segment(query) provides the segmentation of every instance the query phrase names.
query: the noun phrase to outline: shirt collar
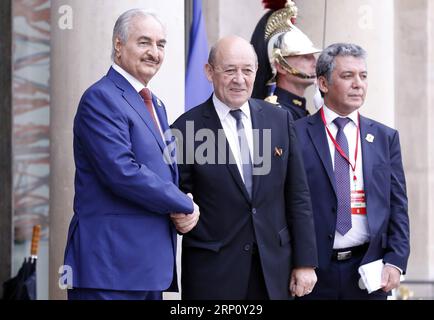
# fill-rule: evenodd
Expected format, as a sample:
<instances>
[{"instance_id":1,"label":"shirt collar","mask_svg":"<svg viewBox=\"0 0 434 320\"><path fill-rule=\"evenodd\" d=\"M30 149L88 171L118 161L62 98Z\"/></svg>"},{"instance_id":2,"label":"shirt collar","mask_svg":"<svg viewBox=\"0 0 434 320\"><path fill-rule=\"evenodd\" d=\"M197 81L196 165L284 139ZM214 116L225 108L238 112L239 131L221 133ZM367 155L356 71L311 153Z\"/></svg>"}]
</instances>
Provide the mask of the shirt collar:
<instances>
[{"instance_id":1,"label":"shirt collar","mask_svg":"<svg viewBox=\"0 0 434 320\"><path fill-rule=\"evenodd\" d=\"M278 101L283 104L289 104L294 107L299 108L305 111L306 109L306 99L284 89L277 86L274 92L275 95L278 96Z\"/></svg>"},{"instance_id":2,"label":"shirt collar","mask_svg":"<svg viewBox=\"0 0 434 320\"><path fill-rule=\"evenodd\" d=\"M137 92L140 92L145 86L137 79L121 67L115 63L113 63L112 68L123 76L133 87Z\"/></svg>"},{"instance_id":3,"label":"shirt collar","mask_svg":"<svg viewBox=\"0 0 434 320\"><path fill-rule=\"evenodd\" d=\"M336 118L341 117L343 117L330 109L324 104L323 106L324 114L327 126L331 124ZM358 126L358 110L356 110L354 111L348 115L346 117L350 119L354 125Z\"/></svg>"},{"instance_id":4,"label":"shirt collar","mask_svg":"<svg viewBox=\"0 0 434 320\"><path fill-rule=\"evenodd\" d=\"M229 107L216 97L215 92L213 95L213 103L220 120L224 121L229 114L229 112L234 109ZM247 118L249 121L250 119L250 110L248 101L247 101L239 108Z\"/></svg>"}]
</instances>

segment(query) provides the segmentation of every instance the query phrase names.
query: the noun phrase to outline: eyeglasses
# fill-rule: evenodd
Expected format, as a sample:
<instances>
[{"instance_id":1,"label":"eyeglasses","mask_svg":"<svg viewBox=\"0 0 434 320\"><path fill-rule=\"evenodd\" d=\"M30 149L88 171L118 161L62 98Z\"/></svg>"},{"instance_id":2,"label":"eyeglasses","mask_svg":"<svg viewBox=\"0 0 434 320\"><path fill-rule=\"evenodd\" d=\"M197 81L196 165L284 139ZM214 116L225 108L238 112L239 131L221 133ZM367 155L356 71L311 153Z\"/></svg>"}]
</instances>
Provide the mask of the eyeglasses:
<instances>
[{"instance_id":1,"label":"eyeglasses","mask_svg":"<svg viewBox=\"0 0 434 320\"><path fill-rule=\"evenodd\" d=\"M226 76L231 77L235 76L241 69L241 72L244 76L249 77L255 75L256 71L256 67L250 66L239 67L231 66L224 68L212 65L210 66L217 72L222 73Z\"/></svg>"}]
</instances>

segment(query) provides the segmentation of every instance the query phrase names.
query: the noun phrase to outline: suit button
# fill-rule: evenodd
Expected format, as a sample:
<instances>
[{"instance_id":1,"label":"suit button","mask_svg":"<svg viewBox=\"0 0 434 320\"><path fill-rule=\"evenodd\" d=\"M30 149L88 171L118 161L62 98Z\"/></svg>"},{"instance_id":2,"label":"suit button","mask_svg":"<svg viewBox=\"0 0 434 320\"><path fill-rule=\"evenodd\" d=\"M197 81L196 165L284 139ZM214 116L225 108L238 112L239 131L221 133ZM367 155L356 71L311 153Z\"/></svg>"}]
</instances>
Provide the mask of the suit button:
<instances>
[{"instance_id":1,"label":"suit button","mask_svg":"<svg viewBox=\"0 0 434 320\"><path fill-rule=\"evenodd\" d=\"M253 213L251 214L256 214L256 208L253 208L251 212Z\"/></svg>"},{"instance_id":2,"label":"suit button","mask_svg":"<svg viewBox=\"0 0 434 320\"><path fill-rule=\"evenodd\" d=\"M336 212L337 208L336 210L336 207L332 207L332 211L335 212Z\"/></svg>"},{"instance_id":3,"label":"suit button","mask_svg":"<svg viewBox=\"0 0 434 320\"><path fill-rule=\"evenodd\" d=\"M246 244L244 247L244 251L249 251L251 246L249 245L251 244Z\"/></svg>"},{"instance_id":4,"label":"suit button","mask_svg":"<svg viewBox=\"0 0 434 320\"><path fill-rule=\"evenodd\" d=\"M331 241L333 239L333 235L331 234L329 234L328 237Z\"/></svg>"}]
</instances>

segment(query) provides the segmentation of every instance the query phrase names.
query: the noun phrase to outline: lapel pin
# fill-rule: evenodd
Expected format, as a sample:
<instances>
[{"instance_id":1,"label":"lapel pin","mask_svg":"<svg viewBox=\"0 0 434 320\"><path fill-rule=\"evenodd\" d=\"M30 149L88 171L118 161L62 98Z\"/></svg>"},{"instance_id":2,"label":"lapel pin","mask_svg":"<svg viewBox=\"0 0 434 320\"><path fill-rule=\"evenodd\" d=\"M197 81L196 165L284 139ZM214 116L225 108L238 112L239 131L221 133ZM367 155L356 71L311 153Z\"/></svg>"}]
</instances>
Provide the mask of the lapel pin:
<instances>
[{"instance_id":1,"label":"lapel pin","mask_svg":"<svg viewBox=\"0 0 434 320\"><path fill-rule=\"evenodd\" d=\"M157 99L157 103L159 107L162 107L162 103L157 97L156 101Z\"/></svg>"},{"instance_id":2,"label":"lapel pin","mask_svg":"<svg viewBox=\"0 0 434 320\"><path fill-rule=\"evenodd\" d=\"M274 156L280 157L280 155L281 157L283 153L283 149L281 148L275 147L274 152Z\"/></svg>"},{"instance_id":3,"label":"lapel pin","mask_svg":"<svg viewBox=\"0 0 434 320\"><path fill-rule=\"evenodd\" d=\"M297 99L293 99L292 101L295 105L302 106L302 101L301 101Z\"/></svg>"},{"instance_id":4,"label":"lapel pin","mask_svg":"<svg viewBox=\"0 0 434 320\"><path fill-rule=\"evenodd\" d=\"M371 134L367 134L366 138L365 138L368 142L372 143L374 140L374 136Z\"/></svg>"}]
</instances>

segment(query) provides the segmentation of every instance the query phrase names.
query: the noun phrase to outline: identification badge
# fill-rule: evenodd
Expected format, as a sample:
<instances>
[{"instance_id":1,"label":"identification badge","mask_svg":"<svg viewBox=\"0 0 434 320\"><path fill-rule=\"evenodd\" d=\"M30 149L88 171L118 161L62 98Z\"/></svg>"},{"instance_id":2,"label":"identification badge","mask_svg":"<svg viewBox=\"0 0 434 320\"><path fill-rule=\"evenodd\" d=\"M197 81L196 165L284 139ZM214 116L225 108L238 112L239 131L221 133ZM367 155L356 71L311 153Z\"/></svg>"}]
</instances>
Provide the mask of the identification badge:
<instances>
[{"instance_id":1,"label":"identification badge","mask_svg":"<svg viewBox=\"0 0 434 320\"><path fill-rule=\"evenodd\" d=\"M351 210L352 214L360 214L365 215L366 213L366 207L365 194L364 190L354 190L356 191L351 191Z\"/></svg>"}]
</instances>

